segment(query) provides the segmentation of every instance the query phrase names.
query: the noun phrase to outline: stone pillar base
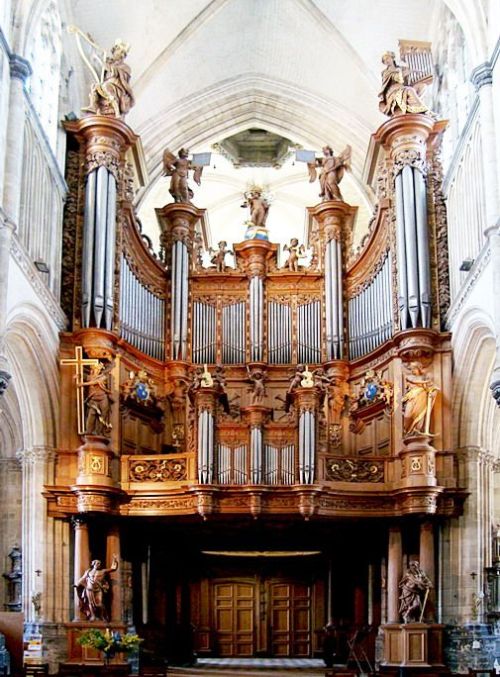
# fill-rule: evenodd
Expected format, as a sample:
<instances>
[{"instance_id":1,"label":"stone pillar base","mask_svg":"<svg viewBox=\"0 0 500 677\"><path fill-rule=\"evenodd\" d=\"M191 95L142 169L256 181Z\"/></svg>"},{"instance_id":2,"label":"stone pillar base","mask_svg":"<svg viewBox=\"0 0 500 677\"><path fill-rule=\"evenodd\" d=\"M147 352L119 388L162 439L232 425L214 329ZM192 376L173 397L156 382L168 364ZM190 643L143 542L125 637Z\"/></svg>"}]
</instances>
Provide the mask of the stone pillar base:
<instances>
[{"instance_id":1,"label":"stone pillar base","mask_svg":"<svg viewBox=\"0 0 500 677\"><path fill-rule=\"evenodd\" d=\"M384 655L383 666L391 666L421 668L443 666L443 632L444 626L439 624L415 623L389 624L381 626L384 633Z\"/></svg>"}]
</instances>

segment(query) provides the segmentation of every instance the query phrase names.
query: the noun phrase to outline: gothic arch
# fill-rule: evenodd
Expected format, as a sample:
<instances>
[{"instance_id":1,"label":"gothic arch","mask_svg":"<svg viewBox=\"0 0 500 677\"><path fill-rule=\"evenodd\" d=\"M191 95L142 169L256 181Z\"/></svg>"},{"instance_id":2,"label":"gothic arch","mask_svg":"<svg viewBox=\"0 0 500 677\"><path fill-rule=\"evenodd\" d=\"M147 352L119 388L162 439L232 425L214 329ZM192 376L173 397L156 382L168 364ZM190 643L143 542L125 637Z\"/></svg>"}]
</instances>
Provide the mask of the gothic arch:
<instances>
[{"instance_id":1,"label":"gothic arch","mask_svg":"<svg viewBox=\"0 0 500 677\"><path fill-rule=\"evenodd\" d=\"M138 129L142 139L146 156L150 158L149 169L150 184L139 197L139 204L162 173L162 153L167 144L173 151L183 146L195 147L208 146L226 136L243 131L251 126L259 127L301 143L306 147L321 148L327 140L334 148L343 148L349 141L353 150L353 172L351 176L359 191L369 203L373 203L373 197L361 178L363 160L370 131L361 117L348 116L341 106L309 92L278 80L250 73L228 81L220 82L186 101L182 101L156 115Z\"/></svg>"},{"instance_id":2,"label":"gothic arch","mask_svg":"<svg viewBox=\"0 0 500 677\"><path fill-rule=\"evenodd\" d=\"M35 306L28 303L16 307L12 314L7 318L6 337L6 353L12 368L12 379L17 393L23 426L24 445L27 450L39 446L55 447L59 384L56 357L57 353L58 339L56 331L42 311Z\"/></svg>"},{"instance_id":3,"label":"gothic arch","mask_svg":"<svg viewBox=\"0 0 500 677\"><path fill-rule=\"evenodd\" d=\"M490 392L488 377L492 370L495 357L495 341L492 319L481 309L474 307L467 310L455 324L460 330L454 339L455 387L453 402L453 418L455 426L455 445L459 448L473 447L493 453L498 456L500 452L498 438L500 416Z\"/></svg>"}]
</instances>

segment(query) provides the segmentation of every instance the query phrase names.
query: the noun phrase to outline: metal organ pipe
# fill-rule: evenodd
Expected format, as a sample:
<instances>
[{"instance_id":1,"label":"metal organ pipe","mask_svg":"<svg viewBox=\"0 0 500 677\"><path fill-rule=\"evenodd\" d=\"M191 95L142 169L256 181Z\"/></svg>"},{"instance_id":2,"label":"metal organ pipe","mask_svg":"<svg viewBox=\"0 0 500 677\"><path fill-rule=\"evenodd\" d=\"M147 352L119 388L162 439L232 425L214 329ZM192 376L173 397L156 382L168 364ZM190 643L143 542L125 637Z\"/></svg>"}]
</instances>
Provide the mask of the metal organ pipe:
<instances>
[{"instance_id":1,"label":"metal organ pipe","mask_svg":"<svg viewBox=\"0 0 500 677\"><path fill-rule=\"evenodd\" d=\"M262 429L258 426L254 426L251 428L250 443L251 465L251 480L252 484L260 484L262 481Z\"/></svg>"},{"instance_id":2,"label":"metal organ pipe","mask_svg":"<svg viewBox=\"0 0 500 677\"><path fill-rule=\"evenodd\" d=\"M105 306L105 325L108 330L112 330L113 320L113 310L115 260L116 222L116 179L110 172L108 178L107 205L106 232L105 259L105 298L104 302Z\"/></svg>"},{"instance_id":3,"label":"metal organ pipe","mask_svg":"<svg viewBox=\"0 0 500 677\"><path fill-rule=\"evenodd\" d=\"M396 177L395 182L396 194L397 246L398 289L399 299L398 298L400 313L400 326L403 330L408 328L408 288L406 262L405 226L403 193L403 182L402 175L400 172Z\"/></svg>"},{"instance_id":4,"label":"metal organ pipe","mask_svg":"<svg viewBox=\"0 0 500 677\"><path fill-rule=\"evenodd\" d=\"M418 169L413 168L413 173L415 197L416 217L417 243L418 258L417 260L418 270L420 311L422 326L428 328L431 326L431 283L429 253L427 216L427 205L426 188L423 175Z\"/></svg>"},{"instance_id":5,"label":"metal organ pipe","mask_svg":"<svg viewBox=\"0 0 500 677\"><path fill-rule=\"evenodd\" d=\"M412 169L409 165L405 165L402 170L403 180L403 196L405 239L408 288L408 301L410 318L413 327L418 326L419 304L418 261L416 223L415 200L413 177Z\"/></svg>"}]
</instances>

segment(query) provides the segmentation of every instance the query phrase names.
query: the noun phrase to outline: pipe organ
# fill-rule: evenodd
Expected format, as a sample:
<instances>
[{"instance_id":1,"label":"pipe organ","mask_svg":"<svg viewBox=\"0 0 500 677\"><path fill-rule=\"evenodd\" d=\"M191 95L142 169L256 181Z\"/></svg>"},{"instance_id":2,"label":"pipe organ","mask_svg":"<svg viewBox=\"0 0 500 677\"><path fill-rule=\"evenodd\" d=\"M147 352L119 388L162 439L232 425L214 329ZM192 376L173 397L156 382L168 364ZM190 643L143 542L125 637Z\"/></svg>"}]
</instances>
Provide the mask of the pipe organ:
<instances>
[{"instance_id":1,"label":"pipe organ","mask_svg":"<svg viewBox=\"0 0 500 677\"><path fill-rule=\"evenodd\" d=\"M91 455L103 457L102 473L88 484L88 471L68 487L68 505L132 515L231 512L236 504L232 491L250 489L243 500L252 514L295 511L308 518L312 515L359 514L367 495L374 515L455 510L457 505L447 405L451 384L450 338L440 328L439 256L439 186L434 179L442 124L423 114L389 118L373 136L369 181L377 192L377 203L368 235L357 253L350 246L357 209L339 200L328 200L309 208L306 246L314 250L311 266L280 267L277 244L253 238L234 243L235 266L203 267L199 244L208 249L204 211L190 204L172 203L156 210L161 232L162 260L153 255L141 233L124 180L125 155L136 139L122 121L89 117L65 125L83 161L72 189L82 217L65 236L73 241L75 281L72 299L71 331L63 337L62 353L67 359L78 344L86 358L104 361L115 394L109 438L98 444L90 438L80 447L75 430L65 428L61 437L65 449L76 449L86 469ZM429 421L434 438L408 437L405 395L422 372L435 385L436 403ZM121 476L113 476L112 454L121 457ZM134 491L124 503L115 490ZM74 398L69 380L62 386L69 399ZM55 488L50 509L60 510ZM421 370L413 375L415 360Z\"/></svg>"}]
</instances>

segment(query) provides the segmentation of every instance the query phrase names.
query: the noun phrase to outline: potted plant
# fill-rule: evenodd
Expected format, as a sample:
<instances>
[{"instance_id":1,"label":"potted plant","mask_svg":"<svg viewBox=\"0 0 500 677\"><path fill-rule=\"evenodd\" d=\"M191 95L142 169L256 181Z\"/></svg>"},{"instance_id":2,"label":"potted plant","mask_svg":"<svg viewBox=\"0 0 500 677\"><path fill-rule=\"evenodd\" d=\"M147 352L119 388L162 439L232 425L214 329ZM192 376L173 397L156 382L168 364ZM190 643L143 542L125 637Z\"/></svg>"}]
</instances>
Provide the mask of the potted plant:
<instances>
[{"instance_id":1,"label":"potted plant","mask_svg":"<svg viewBox=\"0 0 500 677\"><path fill-rule=\"evenodd\" d=\"M127 633L122 635L118 632L112 631L108 628L104 631L96 628L82 631L76 641L82 646L86 646L103 652L104 663L108 664L110 659L118 653L132 653L137 650L142 640L137 634Z\"/></svg>"}]
</instances>

